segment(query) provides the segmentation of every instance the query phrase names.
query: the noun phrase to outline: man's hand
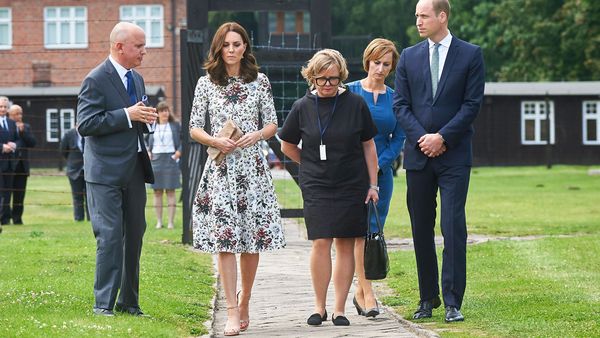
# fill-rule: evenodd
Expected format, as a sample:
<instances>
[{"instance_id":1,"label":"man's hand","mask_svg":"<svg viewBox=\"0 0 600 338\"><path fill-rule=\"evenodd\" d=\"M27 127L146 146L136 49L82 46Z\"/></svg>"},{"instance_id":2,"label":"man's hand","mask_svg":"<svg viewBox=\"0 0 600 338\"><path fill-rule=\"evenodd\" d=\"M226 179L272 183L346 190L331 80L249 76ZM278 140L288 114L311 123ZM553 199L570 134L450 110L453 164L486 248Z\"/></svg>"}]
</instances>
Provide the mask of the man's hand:
<instances>
[{"instance_id":1,"label":"man's hand","mask_svg":"<svg viewBox=\"0 0 600 338\"><path fill-rule=\"evenodd\" d=\"M443 138L438 132L434 134L426 134L419 138L418 143L421 151L427 156L431 158L439 156L445 152L446 148Z\"/></svg>"},{"instance_id":2,"label":"man's hand","mask_svg":"<svg viewBox=\"0 0 600 338\"><path fill-rule=\"evenodd\" d=\"M17 129L19 133L23 133L24 131L24 123L22 122L16 122Z\"/></svg>"},{"instance_id":3,"label":"man's hand","mask_svg":"<svg viewBox=\"0 0 600 338\"><path fill-rule=\"evenodd\" d=\"M157 120L158 116L155 108L145 106L141 101L132 106L127 108L128 114L129 112L129 117L131 121L138 121L143 123L152 124Z\"/></svg>"},{"instance_id":4,"label":"man's hand","mask_svg":"<svg viewBox=\"0 0 600 338\"><path fill-rule=\"evenodd\" d=\"M11 153L15 151L16 149L16 144L13 142L9 142L2 145L2 153Z\"/></svg>"}]
</instances>

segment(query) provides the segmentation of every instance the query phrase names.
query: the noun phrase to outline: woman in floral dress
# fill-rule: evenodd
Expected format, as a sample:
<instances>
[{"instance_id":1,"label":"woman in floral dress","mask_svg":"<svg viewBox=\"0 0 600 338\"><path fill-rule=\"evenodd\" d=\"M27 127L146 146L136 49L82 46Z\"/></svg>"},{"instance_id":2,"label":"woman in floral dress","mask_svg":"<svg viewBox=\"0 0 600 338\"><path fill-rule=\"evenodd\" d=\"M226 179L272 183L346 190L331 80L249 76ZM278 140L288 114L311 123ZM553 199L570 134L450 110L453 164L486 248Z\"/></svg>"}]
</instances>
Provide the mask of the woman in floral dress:
<instances>
[{"instance_id":1,"label":"woman in floral dress","mask_svg":"<svg viewBox=\"0 0 600 338\"><path fill-rule=\"evenodd\" d=\"M190 136L198 142L215 148L226 155L224 160L218 164L211 159L207 160L194 202L193 213L193 235L195 248L218 255L218 268L227 304L228 319L225 328L225 335L236 335L249 327L249 302L259 260L259 252L283 248L285 244L278 205L268 164L262 153L258 142L274 136L277 128L277 119L270 84L266 76L258 71L246 31L238 23L230 22L222 25L214 35L207 60L204 65L207 74L199 79L196 87L190 121ZM243 131L244 135L237 141L217 135L229 118ZM240 253L241 289L236 295L237 279L236 253ZM210 120L212 136L204 131L206 113ZM259 114L261 114L264 127L259 130Z\"/></svg>"}]
</instances>

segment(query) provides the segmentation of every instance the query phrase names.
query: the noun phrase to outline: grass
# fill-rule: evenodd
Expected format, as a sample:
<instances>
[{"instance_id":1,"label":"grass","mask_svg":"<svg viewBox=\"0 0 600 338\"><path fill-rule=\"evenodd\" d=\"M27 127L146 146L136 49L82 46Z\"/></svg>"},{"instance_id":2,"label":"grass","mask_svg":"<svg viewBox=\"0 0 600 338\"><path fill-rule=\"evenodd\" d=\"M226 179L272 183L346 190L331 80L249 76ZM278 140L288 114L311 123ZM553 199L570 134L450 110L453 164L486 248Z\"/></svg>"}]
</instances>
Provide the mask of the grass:
<instances>
[{"instance_id":1,"label":"grass","mask_svg":"<svg viewBox=\"0 0 600 338\"><path fill-rule=\"evenodd\" d=\"M181 215L176 221L177 229L173 231L154 229L154 211L147 207L148 222L141 259L140 284L140 306L150 317L140 318L122 315L112 318L100 318L92 315L93 297L93 282L95 266L95 242L90 222L73 222L69 184L65 176L47 176L57 173L50 170L42 171L36 170L29 180L23 226L6 225L0 239L0 337L25 336L64 337L97 336L150 336L177 337L206 334L204 322L209 320L210 303L214 293L212 263L210 255L194 253L181 243ZM148 205L153 204L149 194Z\"/></svg>"},{"instance_id":2,"label":"grass","mask_svg":"<svg viewBox=\"0 0 600 338\"><path fill-rule=\"evenodd\" d=\"M542 236L528 241L508 240L493 241L483 244L469 246L467 288L463 309L466 321L462 323L444 324L442 309L436 310L432 319L419 321L420 324L439 333L443 337L587 337L600 336L600 282L600 181L600 177L587 175L588 167L570 166L556 166L550 170L540 167L473 168L467 207L467 220L469 233L491 236ZM390 253L391 270L385 282L392 289L392 295L384 297L384 303L394 307L405 319L410 319L419 299L414 253L410 250ZM386 237L410 237L410 223L405 204L406 182L401 172L395 180L395 189L390 211L385 227ZM290 181L275 181L278 191L294 191ZM287 197L279 195L281 204L287 205ZM289 204L299 203L294 195ZM441 259L441 248L437 256Z\"/></svg>"}]
</instances>

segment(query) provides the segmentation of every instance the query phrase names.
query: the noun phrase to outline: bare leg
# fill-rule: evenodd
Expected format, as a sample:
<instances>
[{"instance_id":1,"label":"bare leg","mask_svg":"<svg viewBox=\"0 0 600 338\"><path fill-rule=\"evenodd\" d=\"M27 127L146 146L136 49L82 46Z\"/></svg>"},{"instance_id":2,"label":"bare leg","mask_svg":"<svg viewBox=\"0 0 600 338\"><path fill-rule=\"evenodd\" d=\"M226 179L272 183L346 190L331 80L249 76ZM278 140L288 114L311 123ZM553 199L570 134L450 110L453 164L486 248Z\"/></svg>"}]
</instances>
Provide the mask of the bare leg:
<instances>
[{"instance_id":1,"label":"bare leg","mask_svg":"<svg viewBox=\"0 0 600 338\"><path fill-rule=\"evenodd\" d=\"M315 304L314 313L324 314L326 307L326 299L327 291L331 278L332 271L331 254L331 247L334 239L325 238L313 240L310 261L312 282L315 295Z\"/></svg>"},{"instance_id":2,"label":"bare leg","mask_svg":"<svg viewBox=\"0 0 600 338\"><path fill-rule=\"evenodd\" d=\"M236 300L237 274L237 266L235 254L224 252L220 252L218 255L218 268L222 286L226 300L227 308L227 322L225 328L225 334L239 332L240 324L240 315Z\"/></svg>"},{"instance_id":3,"label":"bare leg","mask_svg":"<svg viewBox=\"0 0 600 338\"><path fill-rule=\"evenodd\" d=\"M173 230L174 226L174 220L176 209L176 201L175 190L173 189L169 189L171 190L166 190L168 207L168 228Z\"/></svg>"},{"instance_id":4,"label":"bare leg","mask_svg":"<svg viewBox=\"0 0 600 338\"><path fill-rule=\"evenodd\" d=\"M351 284L355 268L354 265L354 238L335 238L336 259L333 277L335 296L335 302L334 313L336 317L340 315L345 315L345 307L346 301Z\"/></svg>"},{"instance_id":5,"label":"bare leg","mask_svg":"<svg viewBox=\"0 0 600 338\"><path fill-rule=\"evenodd\" d=\"M364 263L364 248L365 240L362 236L355 239L354 253L355 261L355 272L358 282L355 293L355 298L363 310L367 311L370 309L377 308L376 298L373 291L371 281L365 278Z\"/></svg>"},{"instance_id":6,"label":"bare leg","mask_svg":"<svg viewBox=\"0 0 600 338\"><path fill-rule=\"evenodd\" d=\"M240 259L241 284L241 288L238 299L238 303L240 314L240 324L241 330L246 330L249 324L249 303L258 266L259 260L259 253L252 254L250 253L242 253Z\"/></svg>"},{"instance_id":7,"label":"bare leg","mask_svg":"<svg viewBox=\"0 0 600 338\"><path fill-rule=\"evenodd\" d=\"M163 190L161 189L155 189L154 192L154 202L157 220L156 227L158 229L162 228L162 216L163 212L162 207L162 202Z\"/></svg>"}]
</instances>

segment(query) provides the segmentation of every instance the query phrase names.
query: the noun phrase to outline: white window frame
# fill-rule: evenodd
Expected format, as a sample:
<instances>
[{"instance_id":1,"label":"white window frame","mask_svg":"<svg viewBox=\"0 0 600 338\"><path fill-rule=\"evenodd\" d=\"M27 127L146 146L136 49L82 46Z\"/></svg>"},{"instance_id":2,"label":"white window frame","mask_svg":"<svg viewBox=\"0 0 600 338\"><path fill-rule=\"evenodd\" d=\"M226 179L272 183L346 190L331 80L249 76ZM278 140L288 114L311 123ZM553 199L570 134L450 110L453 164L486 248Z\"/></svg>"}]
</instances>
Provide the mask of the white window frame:
<instances>
[{"instance_id":1,"label":"white window frame","mask_svg":"<svg viewBox=\"0 0 600 338\"><path fill-rule=\"evenodd\" d=\"M588 100L590 101L582 101L582 141L584 145L600 145L600 101ZM587 122L590 120L596 120L596 140L587 140L588 129ZM588 112L588 105L595 105L596 110L593 114Z\"/></svg>"},{"instance_id":2,"label":"white window frame","mask_svg":"<svg viewBox=\"0 0 600 338\"><path fill-rule=\"evenodd\" d=\"M521 144L526 145L547 145L547 140L542 140L542 121L546 120L546 113L544 109L547 101L521 101ZM548 101L549 108L550 138L550 144L555 144L555 126L554 101ZM526 122L531 120L534 120L534 126L535 140L526 140ZM534 105L534 114L526 114L526 105Z\"/></svg>"},{"instance_id":3,"label":"white window frame","mask_svg":"<svg viewBox=\"0 0 600 338\"><path fill-rule=\"evenodd\" d=\"M46 138L47 142L59 142L67 131L75 126L75 110L71 108L65 108L61 109L53 108L47 108L46 111ZM58 122L57 127L52 127L52 122ZM65 117L67 114L71 115L67 118ZM60 131L60 136L53 136L59 134Z\"/></svg>"},{"instance_id":4,"label":"white window frame","mask_svg":"<svg viewBox=\"0 0 600 338\"><path fill-rule=\"evenodd\" d=\"M160 48L164 47L164 33L165 29L164 22L164 6L159 4L146 4L144 5L124 5L120 6L120 21L125 21L133 23L141 27L146 34L146 48ZM160 33L159 31L158 42L153 40L151 25L158 22L160 27ZM160 8L160 14L156 16L151 16L151 8ZM136 13L138 8L145 8L145 15L139 17ZM132 14L128 16L124 13L126 9L130 9Z\"/></svg>"},{"instance_id":5,"label":"white window frame","mask_svg":"<svg viewBox=\"0 0 600 338\"><path fill-rule=\"evenodd\" d=\"M48 7L44 7L44 44L46 49L79 49L88 47L88 38L87 7L83 6L50 6ZM53 9L59 11L66 8L69 9L69 18L64 18L57 16L54 18L48 18L48 10ZM84 43L75 43L76 39L76 24L83 22L84 36ZM56 24L56 34L58 43L49 43L49 24ZM62 23L68 23L69 29L69 41L60 41L62 33ZM77 9L84 9L84 17L82 18L74 16Z\"/></svg>"},{"instance_id":6,"label":"white window frame","mask_svg":"<svg viewBox=\"0 0 600 338\"><path fill-rule=\"evenodd\" d=\"M6 25L8 28L7 33L8 31L8 44L0 44L0 50L7 50L12 49L12 11L10 7L0 7L0 10L7 10L8 12L8 18L0 18L0 26L2 26Z\"/></svg>"}]
</instances>

